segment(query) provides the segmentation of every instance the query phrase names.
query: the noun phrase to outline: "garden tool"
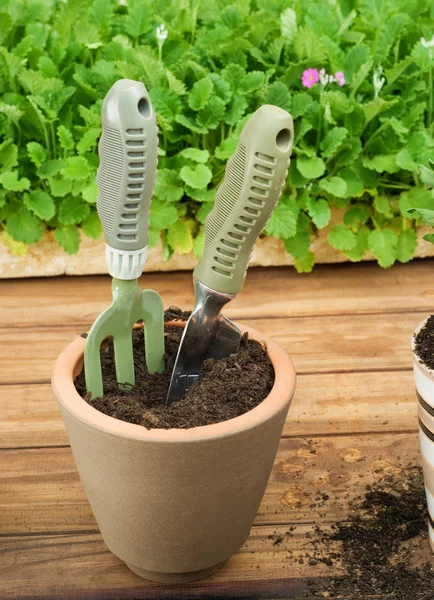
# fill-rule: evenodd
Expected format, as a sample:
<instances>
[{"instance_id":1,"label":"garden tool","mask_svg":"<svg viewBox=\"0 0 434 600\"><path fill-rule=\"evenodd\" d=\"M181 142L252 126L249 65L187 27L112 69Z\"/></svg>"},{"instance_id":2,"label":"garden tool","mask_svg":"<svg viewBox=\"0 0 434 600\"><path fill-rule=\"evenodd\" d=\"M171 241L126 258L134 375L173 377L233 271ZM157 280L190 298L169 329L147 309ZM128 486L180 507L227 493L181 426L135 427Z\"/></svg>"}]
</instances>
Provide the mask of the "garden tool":
<instances>
[{"instance_id":1,"label":"garden tool","mask_svg":"<svg viewBox=\"0 0 434 600\"><path fill-rule=\"evenodd\" d=\"M206 219L204 252L193 274L196 298L194 309L185 327L178 352L167 398L168 405L182 397L187 389L200 378L202 361L207 358L222 358L238 351L242 332L229 320L220 314L223 306L232 300L241 291L253 248L278 201L286 179L293 143L293 128L292 117L283 109L270 105L264 105L253 114L242 130L235 153L228 162L224 180L217 192L214 207Z\"/></svg>"},{"instance_id":2,"label":"garden tool","mask_svg":"<svg viewBox=\"0 0 434 600\"><path fill-rule=\"evenodd\" d=\"M124 79L115 83L109 91L102 105L102 134L99 145L100 163L97 174L99 190L97 210L102 223L106 244L106 260L109 272L112 276L112 304L95 321L86 339L84 361L87 390L93 398L103 395L103 386L100 359L100 346L106 336L113 336L117 380L119 384L133 386L135 382L132 341L132 328L137 321L143 318L147 368L151 373L164 371L164 313L162 301L158 293L152 290L141 290L137 284L147 257L149 210L156 174L158 147L158 137L155 115L145 86L141 83Z\"/></svg>"}]
</instances>

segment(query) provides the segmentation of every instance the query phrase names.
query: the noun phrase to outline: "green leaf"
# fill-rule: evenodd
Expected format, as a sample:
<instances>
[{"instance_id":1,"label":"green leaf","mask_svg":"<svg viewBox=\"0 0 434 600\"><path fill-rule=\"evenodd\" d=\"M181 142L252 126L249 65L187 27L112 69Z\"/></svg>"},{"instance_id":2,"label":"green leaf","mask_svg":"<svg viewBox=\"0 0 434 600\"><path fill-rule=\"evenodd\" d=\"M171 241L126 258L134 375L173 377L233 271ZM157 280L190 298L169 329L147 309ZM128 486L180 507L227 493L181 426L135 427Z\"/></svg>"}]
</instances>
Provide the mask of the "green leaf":
<instances>
[{"instance_id":1,"label":"green leaf","mask_svg":"<svg viewBox=\"0 0 434 600\"><path fill-rule=\"evenodd\" d=\"M88 205L79 199L72 196L68 196L62 201L59 207L59 220L62 225L71 225L79 223L89 215L90 209Z\"/></svg>"},{"instance_id":2,"label":"green leaf","mask_svg":"<svg viewBox=\"0 0 434 600\"><path fill-rule=\"evenodd\" d=\"M56 209L54 202L50 195L48 193L41 190L35 190L29 194L25 194L23 198L24 205L38 217L43 220L48 221L54 216Z\"/></svg>"},{"instance_id":3,"label":"green leaf","mask_svg":"<svg viewBox=\"0 0 434 600\"><path fill-rule=\"evenodd\" d=\"M366 122L369 122L375 117L382 112L387 110L397 102L397 99L387 101L382 98L378 97L364 105L363 109L365 114Z\"/></svg>"},{"instance_id":4,"label":"green leaf","mask_svg":"<svg viewBox=\"0 0 434 600\"><path fill-rule=\"evenodd\" d=\"M346 197L347 191L347 185L344 179L338 176L334 176L328 179L321 179L319 182L320 188L324 190L328 193L339 198Z\"/></svg>"},{"instance_id":5,"label":"green leaf","mask_svg":"<svg viewBox=\"0 0 434 600\"><path fill-rule=\"evenodd\" d=\"M150 213L150 226L154 229L159 231L168 228L172 224L178 219L178 214L176 208L173 204L169 204L155 199L151 202Z\"/></svg>"},{"instance_id":6,"label":"green leaf","mask_svg":"<svg viewBox=\"0 0 434 600\"><path fill-rule=\"evenodd\" d=\"M383 196L376 196L374 199L374 204L375 210L381 214L383 214L386 218L391 219L393 216L393 212L392 214L390 203L387 197Z\"/></svg>"},{"instance_id":7,"label":"green leaf","mask_svg":"<svg viewBox=\"0 0 434 600\"><path fill-rule=\"evenodd\" d=\"M413 159L408 149L403 147L396 156L396 163L398 167L405 170L412 171L416 170L418 165Z\"/></svg>"},{"instance_id":8,"label":"green leaf","mask_svg":"<svg viewBox=\"0 0 434 600\"><path fill-rule=\"evenodd\" d=\"M343 69L346 83L350 85L353 81L354 76L365 63L367 63L370 57L370 50L368 46L364 44L360 44L351 48L350 48L346 55Z\"/></svg>"},{"instance_id":9,"label":"green leaf","mask_svg":"<svg viewBox=\"0 0 434 600\"><path fill-rule=\"evenodd\" d=\"M38 169L37 175L42 178L47 178L56 174L63 170L65 167L65 161L57 159L53 159L44 162Z\"/></svg>"},{"instance_id":10,"label":"green leaf","mask_svg":"<svg viewBox=\"0 0 434 600\"><path fill-rule=\"evenodd\" d=\"M300 261L304 260L307 256L309 251L310 241L310 232L305 230L297 232L297 234L285 240L284 241L284 246L286 251L293 256L294 259Z\"/></svg>"},{"instance_id":11,"label":"green leaf","mask_svg":"<svg viewBox=\"0 0 434 600\"><path fill-rule=\"evenodd\" d=\"M61 146L66 152L74 150L75 145L73 135L65 126L61 125L57 129L57 135Z\"/></svg>"},{"instance_id":12,"label":"green leaf","mask_svg":"<svg viewBox=\"0 0 434 600\"><path fill-rule=\"evenodd\" d=\"M202 256L204 247L205 239L205 235L203 232L199 232L194 239L193 244L193 248L194 254L196 259L198 259Z\"/></svg>"},{"instance_id":13,"label":"green leaf","mask_svg":"<svg viewBox=\"0 0 434 600\"><path fill-rule=\"evenodd\" d=\"M434 172L433 170L428 168L423 165L419 165L419 169L421 180L426 184L432 187L434 187Z\"/></svg>"},{"instance_id":14,"label":"green leaf","mask_svg":"<svg viewBox=\"0 0 434 600\"><path fill-rule=\"evenodd\" d=\"M295 119L306 114L307 111L313 106L314 106L312 97L308 93L300 92L302 93L297 93L293 95L292 102L291 113L294 119Z\"/></svg>"},{"instance_id":15,"label":"green leaf","mask_svg":"<svg viewBox=\"0 0 434 600\"><path fill-rule=\"evenodd\" d=\"M180 114L175 116L175 121L188 129L196 133L203 134L208 132L208 130L204 127L200 126L195 123L189 118L184 115Z\"/></svg>"},{"instance_id":16,"label":"green leaf","mask_svg":"<svg viewBox=\"0 0 434 600\"><path fill-rule=\"evenodd\" d=\"M280 14L280 24L281 34L284 39L286 44L291 44L294 40L297 30L297 16L295 11L291 8L287 8Z\"/></svg>"},{"instance_id":17,"label":"green leaf","mask_svg":"<svg viewBox=\"0 0 434 600\"><path fill-rule=\"evenodd\" d=\"M408 228L401 231L398 238L397 254L396 255L397 260L403 263L409 262L412 259L417 246L417 236L415 230Z\"/></svg>"},{"instance_id":18,"label":"green leaf","mask_svg":"<svg viewBox=\"0 0 434 600\"><path fill-rule=\"evenodd\" d=\"M350 250L345 251L344 253L347 258L353 262L359 262L363 257L365 253L368 249L368 240L370 231L367 226L362 226L356 234L356 243L354 247Z\"/></svg>"},{"instance_id":19,"label":"green leaf","mask_svg":"<svg viewBox=\"0 0 434 600\"><path fill-rule=\"evenodd\" d=\"M429 190L421 188L414 188L408 192L402 193L399 199L399 208L402 216L408 218L417 218L417 214L409 215L408 212L411 209L434 209L434 200Z\"/></svg>"},{"instance_id":20,"label":"green leaf","mask_svg":"<svg viewBox=\"0 0 434 600\"><path fill-rule=\"evenodd\" d=\"M265 80L265 74L260 71L251 71L245 75L241 80L239 85L238 92L242 94L249 94L256 90L262 86Z\"/></svg>"},{"instance_id":21,"label":"green leaf","mask_svg":"<svg viewBox=\"0 0 434 600\"><path fill-rule=\"evenodd\" d=\"M192 235L191 230L187 223L183 221L179 220L168 227L168 231L167 238L169 243L178 253L183 254L187 254L192 251L193 247L193 239Z\"/></svg>"},{"instance_id":22,"label":"green leaf","mask_svg":"<svg viewBox=\"0 0 434 600\"><path fill-rule=\"evenodd\" d=\"M72 186L72 181L68 179L64 179L53 177L49 179L49 183L51 192L54 197L64 197L71 192Z\"/></svg>"},{"instance_id":23,"label":"green leaf","mask_svg":"<svg viewBox=\"0 0 434 600\"><path fill-rule=\"evenodd\" d=\"M329 131L321 142L320 146L322 153L325 158L329 158L333 156L337 151L344 141L348 136L348 130L344 127L335 127Z\"/></svg>"},{"instance_id":24,"label":"green leaf","mask_svg":"<svg viewBox=\"0 0 434 600\"><path fill-rule=\"evenodd\" d=\"M391 174L396 173L399 169L396 160L396 154L391 154L383 155L379 154L370 159L365 157L363 160L363 166L369 169L374 170L379 173L387 172Z\"/></svg>"},{"instance_id":25,"label":"green leaf","mask_svg":"<svg viewBox=\"0 0 434 600\"><path fill-rule=\"evenodd\" d=\"M199 222L199 223L204 224L207 217L213 208L213 203L211 202L204 202L200 207L196 214L196 217Z\"/></svg>"},{"instance_id":26,"label":"green leaf","mask_svg":"<svg viewBox=\"0 0 434 600\"><path fill-rule=\"evenodd\" d=\"M368 240L368 246L370 250L378 260L379 265L384 268L392 266L396 259L398 242L398 238L391 229L387 229L381 230L377 229L370 232Z\"/></svg>"},{"instance_id":27,"label":"green leaf","mask_svg":"<svg viewBox=\"0 0 434 600\"><path fill-rule=\"evenodd\" d=\"M166 74L170 90L174 93L179 96L185 95L187 92L186 85L174 75L171 71L166 69Z\"/></svg>"},{"instance_id":28,"label":"green leaf","mask_svg":"<svg viewBox=\"0 0 434 600\"><path fill-rule=\"evenodd\" d=\"M242 118L248 106L247 101L244 96L235 96L231 102L228 108L224 117L224 121L229 125L236 125Z\"/></svg>"},{"instance_id":29,"label":"green leaf","mask_svg":"<svg viewBox=\"0 0 434 600\"><path fill-rule=\"evenodd\" d=\"M19 179L17 171L8 171L0 174L0 184L2 184L6 190L19 192L22 191L30 189L30 180L24 177ZM19 241L25 241L23 240L16 240Z\"/></svg>"},{"instance_id":30,"label":"green leaf","mask_svg":"<svg viewBox=\"0 0 434 600\"><path fill-rule=\"evenodd\" d=\"M297 223L298 209L296 201L294 201L287 199L289 200L279 202L271 216L266 226L265 231L267 235L282 239L290 238L296 234L297 230Z\"/></svg>"},{"instance_id":31,"label":"green leaf","mask_svg":"<svg viewBox=\"0 0 434 600\"><path fill-rule=\"evenodd\" d=\"M84 157L80 156L74 156L66 159L66 166L64 172L65 177L74 181L77 180L84 180L88 178L90 172L89 165L87 161Z\"/></svg>"},{"instance_id":32,"label":"green leaf","mask_svg":"<svg viewBox=\"0 0 434 600\"><path fill-rule=\"evenodd\" d=\"M224 118L226 111L226 109L224 101L217 97L212 96L209 100L207 104L203 109L198 112L196 120L198 125L203 128L207 130L215 129Z\"/></svg>"},{"instance_id":33,"label":"green leaf","mask_svg":"<svg viewBox=\"0 0 434 600\"><path fill-rule=\"evenodd\" d=\"M226 160L231 157L234 153L237 147L238 143L237 137L233 136L232 137L224 139L221 143L215 150L215 155L218 159L222 160Z\"/></svg>"},{"instance_id":34,"label":"green leaf","mask_svg":"<svg viewBox=\"0 0 434 600\"><path fill-rule=\"evenodd\" d=\"M188 95L188 103L189 107L193 110L198 111L204 108L209 100L213 89L213 85L212 81L208 78L203 78L196 82L193 86L191 90Z\"/></svg>"},{"instance_id":35,"label":"green leaf","mask_svg":"<svg viewBox=\"0 0 434 600\"><path fill-rule=\"evenodd\" d=\"M77 254L79 249L80 241L80 236L78 230L75 226L67 226L65 227L60 227L55 229L54 234L55 239L59 245L63 248L63 250L69 254Z\"/></svg>"},{"instance_id":36,"label":"green leaf","mask_svg":"<svg viewBox=\"0 0 434 600\"><path fill-rule=\"evenodd\" d=\"M338 172L338 176L344 180L347 186L346 193L345 197L350 198L354 198L363 194L363 183L357 174L353 169L346 167L348 168L343 169Z\"/></svg>"},{"instance_id":37,"label":"green leaf","mask_svg":"<svg viewBox=\"0 0 434 600\"><path fill-rule=\"evenodd\" d=\"M134 39L136 39L150 31L152 28L153 19L150 10L150 5L143 2L136 2L131 4L128 10L129 14L125 21L125 32Z\"/></svg>"},{"instance_id":38,"label":"green leaf","mask_svg":"<svg viewBox=\"0 0 434 600\"><path fill-rule=\"evenodd\" d=\"M5 142L5 143L0 145L0 172L11 171L18 163L17 157L18 155L18 147L14 144Z\"/></svg>"},{"instance_id":39,"label":"green leaf","mask_svg":"<svg viewBox=\"0 0 434 600\"><path fill-rule=\"evenodd\" d=\"M201 150L197 148L191 147L183 149L181 152L177 153L179 157L199 163L204 163L208 162L210 154L208 150Z\"/></svg>"},{"instance_id":40,"label":"green leaf","mask_svg":"<svg viewBox=\"0 0 434 600\"><path fill-rule=\"evenodd\" d=\"M182 180L189 186L196 189L202 189L207 187L210 182L212 178L212 171L206 166L202 164L199 164L195 167L185 166L181 168L180 175Z\"/></svg>"},{"instance_id":41,"label":"green leaf","mask_svg":"<svg viewBox=\"0 0 434 600\"><path fill-rule=\"evenodd\" d=\"M18 211L9 217L6 222L6 231L15 241L30 244L36 243L41 240L44 232L43 226L40 220L24 207L21 207Z\"/></svg>"},{"instance_id":42,"label":"green leaf","mask_svg":"<svg viewBox=\"0 0 434 600\"><path fill-rule=\"evenodd\" d=\"M82 192L82 196L84 200L90 204L94 204L97 202L98 194L98 187L95 181L92 183L83 188Z\"/></svg>"},{"instance_id":43,"label":"green leaf","mask_svg":"<svg viewBox=\"0 0 434 600\"><path fill-rule=\"evenodd\" d=\"M216 188L206 189L196 189L186 186L185 189L185 194L189 197L199 202L203 203L207 203L214 202L216 193Z\"/></svg>"},{"instance_id":44,"label":"green leaf","mask_svg":"<svg viewBox=\"0 0 434 600\"><path fill-rule=\"evenodd\" d=\"M371 210L369 206L363 205L352 205L346 212L344 216L344 224L352 228L357 228L361 225L365 224L371 216Z\"/></svg>"},{"instance_id":45,"label":"green leaf","mask_svg":"<svg viewBox=\"0 0 434 600\"><path fill-rule=\"evenodd\" d=\"M287 86L282 82L278 80L267 86L267 87L264 99L264 103L271 104L278 106L288 111L291 110L292 104L292 98Z\"/></svg>"},{"instance_id":46,"label":"green leaf","mask_svg":"<svg viewBox=\"0 0 434 600\"><path fill-rule=\"evenodd\" d=\"M426 241L434 244L434 234L427 234L422 238Z\"/></svg>"},{"instance_id":47,"label":"green leaf","mask_svg":"<svg viewBox=\"0 0 434 600\"><path fill-rule=\"evenodd\" d=\"M341 251L347 251L353 249L356 245L357 240L356 236L353 232L343 225L335 225L329 233L327 238L330 245L334 248Z\"/></svg>"},{"instance_id":48,"label":"green leaf","mask_svg":"<svg viewBox=\"0 0 434 600\"><path fill-rule=\"evenodd\" d=\"M414 218L415 216L416 215L421 218L422 222L428 225L433 226L434 226L434 210L430 209L421 209L423 208L415 209L414 208L407 211L412 217L410 218Z\"/></svg>"},{"instance_id":49,"label":"green leaf","mask_svg":"<svg viewBox=\"0 0 434 600\"><path fill-rule=\"evenodd\" d=\"M329 222L331 217L331 213L329 203L325 200L321 198L317 200L310 195L307 201L307 209L309 214L317 228L321 229L327 226Z\"/></svg>"},{"instance_id":50,"label":"green leaf","mask_svg":"<svg viewBox=\"0 0 434 600\"><path fill-rule=\"evenodd\" d=\"M156 246L158 243L160 239L160 231L150 228L149 229L149 235L148 246L149 250Z\"/></svg>"},{"instance_id":51,"label":"green leaf","mask_svg":"<svg viewBox=\"0 0 434 600\"><path fill-rule=\"evenodd\" d=\"M162 200L173 202L180 200L184 193L183 182L177 171L166 169L158 169L154 193L156 197Z\"/></svg>"},{"instance_id":52,"label":"green leaf","mask_svg":"<svg viewBox=\"0 0 434 600\"><path fill-rule=\"evenodd\" d=\"M308 273L312 271L315 261L315 256L313 252L308 251L303 259L295 259L294 265L298 273Z\"/></svg>"},{"instance_id":53,"label":"green leaf","mask_svg":"<svg viewBox=\"0 0 434 600\"><path fill-rule=\"evenodd\" d=\"M101 127L97 128L94 128L87 130L80 140L77 145L77 150L79 154L83 154L89 151L93 148L96 147L98 139L101 133Z\"/></svg>"},{"instance_id":54,"label":"green leaf","mask_svg":"<svg viewBox=\"0 0 434 600\"><path fill-rule=\"evenodd\" d=\"M98 239L102 234L102 226L98 214L94 209L89 214L83 221L81 224L81 228L82 228L86 236L94 239Z\"/></svg>"},{"instance_id":55,"label":"green leaf","mask_svg":"<svg viewBox=\"0 0 434 600\"><path fill-rule=\"evenodd\" d=\"M307 179L315 179L321 177L324 173L326 169L325 163L322 159L318 157L314 157L298 156L296 162L297 168L301 175Z\"/></svg>"}]
</instances>

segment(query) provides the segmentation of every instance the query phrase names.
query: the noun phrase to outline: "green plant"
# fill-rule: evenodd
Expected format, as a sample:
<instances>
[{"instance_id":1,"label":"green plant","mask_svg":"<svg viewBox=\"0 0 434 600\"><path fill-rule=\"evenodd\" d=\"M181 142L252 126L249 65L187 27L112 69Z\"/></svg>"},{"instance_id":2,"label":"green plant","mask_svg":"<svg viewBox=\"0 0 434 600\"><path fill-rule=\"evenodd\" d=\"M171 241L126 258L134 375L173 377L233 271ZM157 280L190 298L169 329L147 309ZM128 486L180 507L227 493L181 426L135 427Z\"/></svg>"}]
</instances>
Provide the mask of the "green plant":
<instances>
[{"instance_id":1,"label":"green plant","mask_svg":"<svg viewBox=\"0 0 434 600\"><path fill-rule=\"evenodd\" d=\"M430 226L434 226L434 200L431 204L431 208L412 208L408 210L409 215L415 214L420 218L422 222ZM434 161L429 160L429 168L423 165L419 165L420 177L423 182L432 189L432 195L434 199ZM422 238L429 242L434 243L434 234L427 234Z\"/></svg>"},{"instance_id":2,"label":"green plant","mask_svg":"<svg viewBox=\"0 0 434 600\"><path fill-rule=\"evenodd\" d=\"M408 208L432 208L432 195L420 179L416 165L434 158L433 121L433 47L427 41L434 31L434 11L431 0L292 0L120 0L67 0L0 0L0 219L3 240L14 252L25 253L27 245L41 240L45 227L53 231L57 242L68 252L77 252L80 239L78 227L91 237L99 237L101 231L95 208L97 190L94 181L101 100L115 80L125 77L144 81L158 114L161 151L157 181L151 212L151 246L162 236L165 259L174 251L200 253L203 245L203 224L244 120L262 103L274 103L292 112L295 125L295 150L287 186L265 233L283 239L286 250L294 256L298 271L310 271L315 260L309 244L316 231L334 222L327 237L330 244L355 262L370 248L383 267L410 260L416 247L415 226L421 221L418 213L408 214ZM311 85L303 75L308 68L337 74L333 82L323 74L320 82Z\"/></svg>"}]
</instances>

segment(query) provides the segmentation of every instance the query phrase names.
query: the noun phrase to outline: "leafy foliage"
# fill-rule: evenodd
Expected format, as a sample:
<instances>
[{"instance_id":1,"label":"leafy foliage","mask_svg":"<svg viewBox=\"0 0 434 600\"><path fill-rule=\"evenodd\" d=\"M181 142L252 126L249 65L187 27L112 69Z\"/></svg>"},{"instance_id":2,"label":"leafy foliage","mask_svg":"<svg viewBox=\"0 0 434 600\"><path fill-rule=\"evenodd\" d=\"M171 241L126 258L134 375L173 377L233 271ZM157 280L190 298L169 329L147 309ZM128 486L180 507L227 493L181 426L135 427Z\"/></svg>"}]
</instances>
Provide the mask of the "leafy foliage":
<instances>
[{"instance_id":1,"label":"leafy foliage","mask_svg":"<svg viewBox=\"0 0 434 600\"><path fill-rule=\"evenodd\" d=\"M301 272L310 271L315 261L309 245L317 230L327 227L329 244L356 262L370 249L383 267L410 260L416 245L415 228L423 220L434 223L433 175L427 166L434 157L433 121L434 93L433 86L434 52L420 41L434 33L434 17L431 0L347 0L286 3L282 0L183 0L182 4L174 0L71 0L65 3L60 0L4 0L0 4L0 220L3 243L20 255L49 228L65 252L78 252L81 232L95 239L102 233L97 214L95 175L102 99L116 79L131 78L145 82L156 110L160 136L159 170L150 215L150 246L161 238L166 259L175 251L201 253L204 242L204 221L212 208L216 190L245 120L263 103L273 103L293 113L295 131L294 152L288 182L265 233L280 238ZM308 68L344 73L345 85L317 83L307 90L301 84L302 73ZM169 34L160 45L155 29L163 23Z\"/></svg>"}]
</instances>

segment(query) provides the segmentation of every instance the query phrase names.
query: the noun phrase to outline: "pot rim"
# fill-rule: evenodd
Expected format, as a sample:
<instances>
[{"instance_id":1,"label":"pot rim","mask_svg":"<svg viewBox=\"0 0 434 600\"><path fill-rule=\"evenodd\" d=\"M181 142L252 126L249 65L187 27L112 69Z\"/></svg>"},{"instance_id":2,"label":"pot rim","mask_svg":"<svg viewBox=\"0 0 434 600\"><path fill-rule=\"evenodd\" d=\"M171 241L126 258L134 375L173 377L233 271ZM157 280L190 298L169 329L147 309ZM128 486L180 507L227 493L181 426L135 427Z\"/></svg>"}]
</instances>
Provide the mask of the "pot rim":
<instances>
[{"instance_id":1,"label":"pot rim","mask_svg":"<svg viewBox=\"0 0 434 600\"><path fill-rule=\"evenodd\" d=\"M431 315L423 320L416 328L412 336L411 343L411 348L413 355L413 360L414 366L418 368L423 372L430 378L434 380L434 369L431 369L425 365L420 357L417 353L415 349L416 338L421 329L424 327L427 321Z\"/></svg>"},{"instance_id":2,"label":"pot rim","mask_svg":"<svg viewBox=\"0 0 434 600\"><path fill-rule=\"evenodd\" d=\"M78 393L74 384L74 377L83 358L85 339L81 336L72 341L61 353L54 364L52 375L52 386L59 403L69 412L92 427L120 436L151 442L183 443L228 436L250 429L271 418L291 402L295 389L296 375L292 361L283 349L269 337L248 326L237 323L243 333L248 332L250 337L260 342L264 341L275 372L275 379L273 387L268 396L258 405L242 415L222 422L186 429L173 428L169 429L156 428L148 430L141 425L124 422L99 411L86 402Z\"/></svg>"}]
</instances>

